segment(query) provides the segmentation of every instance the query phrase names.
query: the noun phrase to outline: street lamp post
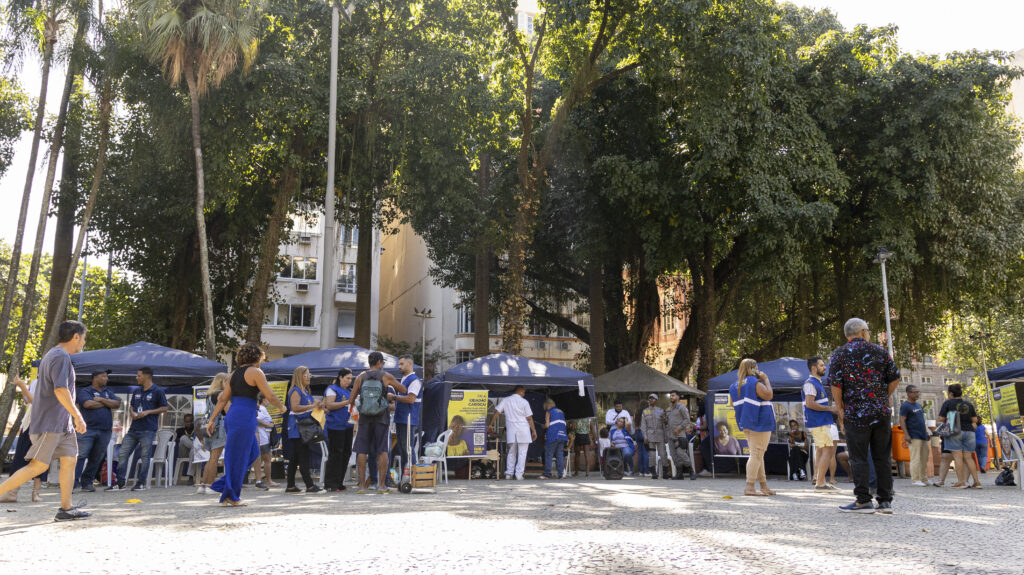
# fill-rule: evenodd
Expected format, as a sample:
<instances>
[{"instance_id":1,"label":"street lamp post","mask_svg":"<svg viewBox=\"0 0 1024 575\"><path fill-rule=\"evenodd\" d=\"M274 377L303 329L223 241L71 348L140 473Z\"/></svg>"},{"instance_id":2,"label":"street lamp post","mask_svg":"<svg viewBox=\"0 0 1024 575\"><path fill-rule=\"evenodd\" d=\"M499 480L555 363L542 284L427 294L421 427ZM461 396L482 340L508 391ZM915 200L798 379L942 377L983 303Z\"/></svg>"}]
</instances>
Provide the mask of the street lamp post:
<instances>
[{"instance_id":1,"label":"street lamp post","mask_svg":"<svg viewBox=\"0 0 1024 575\"><path fill-rule=\"evenodd\" d=\"M431 313L432 309L420 309L414 308L414 316L421 319L422 334L421 347L421 364L424 370L426 369L426 350L425 323L427 319L433 319L434 317Z\"/></svg>"},{"instance_id":2,"label":"street lamp post","mask_svg":"<svg viewBox=\"0 0 1024 575\"><path fill-rule=\"evenodd\" d=\"M886 261L895 255L885 248L880 248L873 262L881 266L884 308L885 318L887 347L891 358L895 361L895 357L893 343L893 336L891 328L889 299L888 295L887 284ZM898 390L894 390L891 400L893 408L893 417L898 412L896 405Z\"/></svg>"},{"instance_id":3,"label":"street lamp post","mask_svg":"<svg viewBox=\"0 0 1024 575\"><path fill-rule=\"evenodd\" d=\"M82 258L82 268L78 308L77 321L82 322L84 313L85 296L87 281L88 248L83 251ZM85 240L82 244L87 246L88 232L87 228L85 235Z\"/></svg>"}]
</instances>

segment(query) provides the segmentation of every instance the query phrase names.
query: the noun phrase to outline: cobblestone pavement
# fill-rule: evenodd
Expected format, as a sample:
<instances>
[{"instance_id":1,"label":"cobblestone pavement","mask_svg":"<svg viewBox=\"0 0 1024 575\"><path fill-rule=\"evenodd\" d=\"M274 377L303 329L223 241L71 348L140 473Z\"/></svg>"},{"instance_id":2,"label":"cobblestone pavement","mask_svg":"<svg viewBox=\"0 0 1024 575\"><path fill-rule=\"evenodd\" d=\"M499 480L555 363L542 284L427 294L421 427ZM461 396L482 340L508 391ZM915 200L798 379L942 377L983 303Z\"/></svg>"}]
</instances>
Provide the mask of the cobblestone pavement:
<instances>
[{"instance_id":1,"label":"cobblestone pavement","mask_svg":"<svg viewBox=\"0 0 1024 575\"><path fill-rule=\"evenodd\" d=\"M52 522L59 497L56 488L44 490L44 503L0 504L0 573L295 573L521 573L530 572L606 574L636 573L769 574L1024 574L1024 491L988 486L981 491L914 487L898 478L895 516L838 514L836 506L852 501L849 483L837 494L815 494L807 482L770 481L778 497L742 497L742 479L659 481L643 478L608 481L593 476L569 481L454 481L433 493L357 495L351 490L339 495L247 491L249 508L219 508L216 496L197 496L191 488L151 489L140 494L98 492L87 497L92 518L71 523ZM124 502L133 497L143 500L138 505Z\"/></svg>"}]
</instances>

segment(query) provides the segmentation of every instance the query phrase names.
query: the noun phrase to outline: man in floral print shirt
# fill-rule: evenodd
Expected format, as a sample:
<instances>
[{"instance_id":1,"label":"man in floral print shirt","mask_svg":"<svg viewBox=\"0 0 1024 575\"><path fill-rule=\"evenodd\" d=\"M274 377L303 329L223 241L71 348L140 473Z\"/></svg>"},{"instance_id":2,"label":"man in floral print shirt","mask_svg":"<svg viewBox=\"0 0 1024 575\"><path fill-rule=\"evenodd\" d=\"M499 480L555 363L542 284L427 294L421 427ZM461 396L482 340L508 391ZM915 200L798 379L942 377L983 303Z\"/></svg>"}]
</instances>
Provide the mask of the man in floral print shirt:
<instances>
[{"instance_id":1,"label":"man in floral print shirt","mask_svg":"<svg viewBox=\"0 0 1024 575\"><path fill-rule=\"evenodd\" d=\"M833 353L828 371L828 384L833 388L833 393L839 412L839 428L845 431L854 484L855 503L840 507L840 511L864 513L892 513L893 483L891 472L891 435L889 398L900 382L900 373L893 360L883 347L869 342L869 327L863 319L853 318L846 322L843 331L849 342ZM872 504L869 486L869 449L877 474L877 508Z\"/></svg>"}]
</instances>

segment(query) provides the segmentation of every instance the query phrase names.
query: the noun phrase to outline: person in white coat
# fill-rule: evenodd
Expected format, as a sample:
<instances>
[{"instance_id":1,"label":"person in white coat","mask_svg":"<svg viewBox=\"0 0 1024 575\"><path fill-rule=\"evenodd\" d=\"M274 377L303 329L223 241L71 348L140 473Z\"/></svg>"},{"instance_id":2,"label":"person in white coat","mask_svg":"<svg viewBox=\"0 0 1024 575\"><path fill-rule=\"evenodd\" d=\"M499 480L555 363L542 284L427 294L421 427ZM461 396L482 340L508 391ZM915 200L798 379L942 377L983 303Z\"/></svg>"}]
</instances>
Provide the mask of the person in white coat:
<instances>
[{"instance_id":1,"label":"person in white coat","mask_svg":"<svg viewBox=\"0 0 1024 575\"><path fill-rule=\"evenodd\" d=\"M508 450L506 474L507 479L515 478L521 480L524 474L528 448L530 444L538 438L534 425L532 409L525 397L526 388L520 385L515 387L514 393L499 402L489 424L489 429L493 434L497 418L501 415L505 415Z\"/></svg>"}]
</instances>

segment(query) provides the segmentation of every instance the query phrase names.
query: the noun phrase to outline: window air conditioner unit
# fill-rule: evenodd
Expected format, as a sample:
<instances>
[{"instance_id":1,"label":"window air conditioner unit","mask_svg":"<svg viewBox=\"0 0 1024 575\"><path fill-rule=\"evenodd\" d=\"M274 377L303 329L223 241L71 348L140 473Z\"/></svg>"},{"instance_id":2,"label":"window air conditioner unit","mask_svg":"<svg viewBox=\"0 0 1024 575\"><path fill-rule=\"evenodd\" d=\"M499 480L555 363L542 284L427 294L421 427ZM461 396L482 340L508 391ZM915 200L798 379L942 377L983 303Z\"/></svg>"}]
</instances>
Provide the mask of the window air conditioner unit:
<instances>
[{"instance_id":1,"label":"window air conditioner unit","mask_svg":"<svg viewBox=\"0 0 1024 575\"><path fill-rule=\"evenodd\" d=\"M568 351L570 348L570 344L567 342L561 342L559 345L560 350L563 351Z\"/></svg>"},{"instance_id":2,"label":"window air conditioner unit","mask_svg":"<svg viewBox=\"0 0 1024 575\"><path fill-rule=\"evenodd\" d=\"M296 292L305 293L309 291L309 284L307 283L299 283L297 284L296 285Z\"/></svg>"},{"instance_id":3,"label":"window air conditioner unit","mask_svg":"<svg viewBox=\"0 0 1024 575\"><path fill-rule=\"evenodd\" d=\"M299 243L302 244L310 244L312 239L311 235L300 235L299 238Z\"/></svg>"},{"instance_id":4,"label":"window air conditioner unit","mask_svg":"<svg viewBox=\"0 0 1024 575\"><path fill-rule=\"evenodd\" d=\"M539 341L538 343L537 341L537 348L542 350L547 348L547 342L543 341Z\"/></svg>"}]
</instances>

